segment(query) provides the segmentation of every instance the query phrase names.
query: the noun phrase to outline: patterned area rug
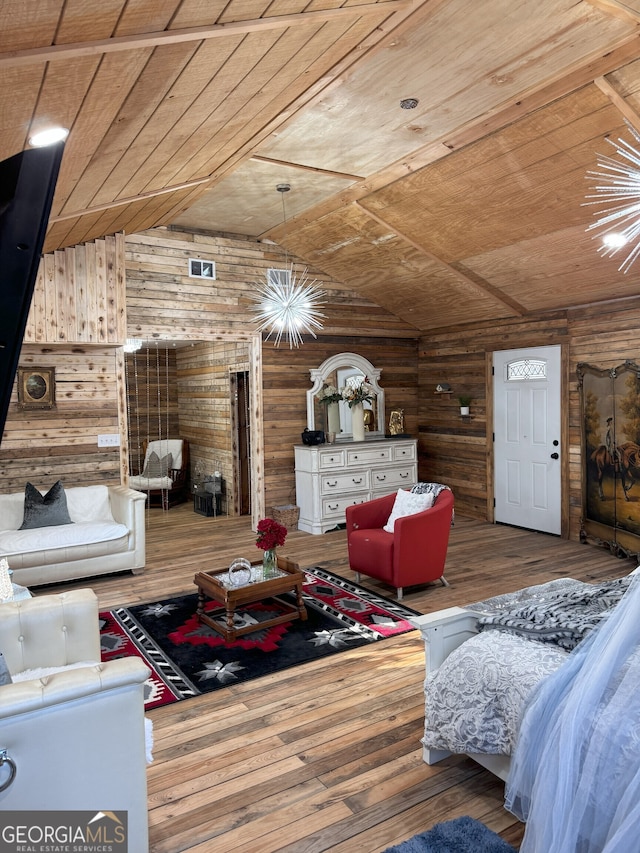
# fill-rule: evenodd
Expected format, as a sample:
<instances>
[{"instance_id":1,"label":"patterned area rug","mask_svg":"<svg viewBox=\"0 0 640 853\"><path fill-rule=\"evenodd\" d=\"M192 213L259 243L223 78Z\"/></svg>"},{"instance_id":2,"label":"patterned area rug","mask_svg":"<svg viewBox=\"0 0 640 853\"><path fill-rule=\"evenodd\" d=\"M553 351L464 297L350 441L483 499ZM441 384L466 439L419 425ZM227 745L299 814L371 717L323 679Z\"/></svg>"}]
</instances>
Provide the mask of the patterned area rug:
<instances>
[{"instance_id":1,"label":"patterned area rug","mask_svg":"<svg viewBox=\"0 0 640 853\"><path fill-rule=\"evenodd\" d=\"M258 629L229 644L214 630L196 619L197 593L187 595L130 607L123 607L101 613L102 659L107 660L132 655L140 655L153 673L146 686L145 707L149 709L259 677L326 656L379 641L414 630L407 620L417 612L345 580L324 569L316 568L306 572L303 593L308 616L306 622L296 619L265 629ZM269 620L284 608L275 599L268 599L236 612L236 620L239 625ZM216 610L216 602L208 602L207 611Z\"/></svg>"}]
</instances>

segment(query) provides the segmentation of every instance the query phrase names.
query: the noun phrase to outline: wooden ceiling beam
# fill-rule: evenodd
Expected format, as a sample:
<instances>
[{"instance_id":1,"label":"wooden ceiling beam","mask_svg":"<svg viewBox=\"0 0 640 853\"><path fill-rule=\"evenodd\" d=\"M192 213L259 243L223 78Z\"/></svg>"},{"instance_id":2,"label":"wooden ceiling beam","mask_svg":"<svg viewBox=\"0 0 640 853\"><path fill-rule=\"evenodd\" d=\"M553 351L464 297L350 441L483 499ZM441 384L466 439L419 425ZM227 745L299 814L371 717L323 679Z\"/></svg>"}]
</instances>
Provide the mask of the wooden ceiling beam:
<instances>
[{"instance_id":1,"label":"wooden ceiling beam","mask_svg":"<svg viewBox=\"0 0 640 853\"><path fill-rule=\"evenodd\" d=\"M485 281L480 282L477 278L471 278L455 266L444 261L407 235L401 231L394 225L377 214L368 209L362 204L356 201L356 207L387 230L391 231L421 254L451 273L465 284L469 286L484 298L488 296L519 316L527 315L527 310L519 303Z\"/></svg>"},{"instance_id":2,"label":"wooden ceiling beam","mask_svg":"<svg viewBox=\"0 0 640 853\"><path fill-rule=\"evenodd\" d=\"M592 6L602 12L611 16L630 23L640 24L640 12L633 10L627 5L622 3L617 0L585 0Z\"/></svg>"},{"instance_id":3,"label":"wooden ceiling beam","mask_svg":"<svg viewBox=\"0 0 640 853\"><path fill-rule=\"evenodd\" d=\"M152 191L129 197L120 198L113 201L85 208L79 211L73 211L50 218L49 225L59 222L72 219L117 207L126 205L155 197L157 196L195 187L208 182L208 178L203 178L197 180L186 182Z\"/></svg>"},{"instance_id":4,"label":"wooden ceiling beam","mask_svg":"<svg viewBox=\"0 0 640 853\"><path fill-rule=\"evenodd\" d=\"M342 178L355 181L360 181L364 180L364 176L360 175L355 175L338 171L329 170L318 167L256 155L252 155L249 159L254 161L286 168L296 169L330 177Z\"/></svg>"},{"instance_id":5,"label":"wooden ceiling beam","mask_svg":"<svg viewBox=\"0 0 640 853\"><path fill-rule=\"evenodd\" d=\"M360 17L370 15L392 14L413 5L413 0L382 0L382 2L290 14L221 24L114 37L105 39L10 51L0 53L0 68L22 66L46 62L63 61L82 56L92 56L121 51L136 50L192 41L197 41L275 29L282 29L332 20L337 18Z\"/></svg>"},{"instance_id":6,"label":"wooden ceiling beam","mask_svg":"<svg viewBox=\"0 0 640 853\"><path fill-rule=\"evenodd\" d=\"M594 84L609 98L611 102L636 130L640 132L640 115L624 98L607 79L603 77L595 78Z\"/></svg>"}]
</instances>

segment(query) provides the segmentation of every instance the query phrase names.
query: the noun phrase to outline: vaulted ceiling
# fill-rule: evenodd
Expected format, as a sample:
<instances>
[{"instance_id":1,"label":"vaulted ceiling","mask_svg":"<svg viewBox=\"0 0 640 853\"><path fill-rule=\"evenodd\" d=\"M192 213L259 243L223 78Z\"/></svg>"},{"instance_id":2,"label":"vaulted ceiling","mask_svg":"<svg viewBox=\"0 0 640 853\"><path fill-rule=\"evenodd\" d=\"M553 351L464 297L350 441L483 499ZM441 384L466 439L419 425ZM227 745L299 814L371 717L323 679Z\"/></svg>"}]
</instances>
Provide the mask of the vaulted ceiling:
<instances>
[{"instance_id":1,"label":"vaulted ceiling","mask_svg":"<svg viewBox=\"0 0 640 853\"><path fill-rule=\"evenodd\" d=\"M626 275L617 270L622 258L602 258L589 226L594 210L584 203L598 155L613 153L605 138L632 140L624 118L640 129L640 0L378 0L108 0L4 0L0 5L0 160L25 149L32 133L53 123L70 127L45 245L45 252L119 231L134 232L163 224L271 240L392 312L421 332L481 320L496 320L640 295L640 260ZM285 218L278 183L290 183ZM407 98L419 102L412 110L400 107Z\"/></svg>"}]
</instances>

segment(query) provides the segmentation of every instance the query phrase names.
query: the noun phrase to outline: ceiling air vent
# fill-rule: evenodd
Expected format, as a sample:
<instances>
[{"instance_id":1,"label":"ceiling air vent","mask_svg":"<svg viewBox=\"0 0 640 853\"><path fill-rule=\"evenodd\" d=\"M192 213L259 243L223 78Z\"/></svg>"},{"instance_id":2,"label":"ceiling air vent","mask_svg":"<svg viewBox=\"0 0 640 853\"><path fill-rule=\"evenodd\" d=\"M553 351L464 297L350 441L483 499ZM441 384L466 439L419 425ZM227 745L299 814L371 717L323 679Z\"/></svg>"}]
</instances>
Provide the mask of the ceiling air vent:
<instances>
[{"instance_id":1,"label":"ceiling air vent","mask_svg":"<svg viewBox=\"0 0 640 853\"><path fill-rule=\"evenodd\" d=\"M212 280L216 278L215 269L215 262L196 258L189 258L189 277L203 278Z\"/></svg>"}]
</instances>

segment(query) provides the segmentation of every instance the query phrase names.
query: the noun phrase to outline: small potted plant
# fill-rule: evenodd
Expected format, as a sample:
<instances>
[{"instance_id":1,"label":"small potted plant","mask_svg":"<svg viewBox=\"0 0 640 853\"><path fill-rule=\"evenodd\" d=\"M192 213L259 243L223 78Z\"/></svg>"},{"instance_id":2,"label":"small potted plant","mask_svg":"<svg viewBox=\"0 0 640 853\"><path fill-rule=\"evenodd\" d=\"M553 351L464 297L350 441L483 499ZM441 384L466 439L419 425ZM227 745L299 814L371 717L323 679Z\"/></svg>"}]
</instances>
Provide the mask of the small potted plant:
<instances>
[{"instance_id":1,"label":"small potted plant","mask_svg":"<svg viewBox=\"0 0 640 853\"><path fill-rule=\"evenodd\" d=\"M468 395L459 395L458 399L460 406L460 414L463 416L469 416L470 412L470 404L472 401L472 397Z\"/></svg>"}]
</instances>

